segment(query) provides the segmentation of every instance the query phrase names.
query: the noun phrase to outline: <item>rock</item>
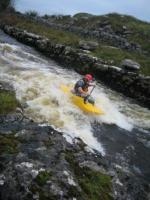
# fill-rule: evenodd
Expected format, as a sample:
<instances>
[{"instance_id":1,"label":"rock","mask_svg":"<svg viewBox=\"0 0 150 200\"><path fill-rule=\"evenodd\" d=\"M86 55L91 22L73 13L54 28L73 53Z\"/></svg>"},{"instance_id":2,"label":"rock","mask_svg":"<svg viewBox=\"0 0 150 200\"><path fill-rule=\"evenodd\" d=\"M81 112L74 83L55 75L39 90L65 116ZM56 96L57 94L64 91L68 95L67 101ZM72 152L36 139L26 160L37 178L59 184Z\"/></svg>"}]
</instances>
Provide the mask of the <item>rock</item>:
<instances>
[{"instance_id":1,"label":"rock","mask_svg":"<svg viewBox=\"0 0 150 200\"><path fill-rule=\"evenodd\" d=\"M82 49L91 51L96 49L98 47L98 43L97 42L87 41L89 42L84 41L80 41L79 44L80 48Z\"/></svg>"},{"instance_id":2,"label":"rock","mask_svg":"<svg viewBox=\"0 0 150 200\"><path fill-rule=\"evenodd\" d=\"M109 21L107 20L101 21L97 23L97 27L89 27L88 29L78 25L79 18L74 17L67 22L67 24L65 24L62 22L58 22L57 17L53 18L54 17L50 17L47 19L45 19L41 17L37 17L33 20L41 24L44 24L49 27L52 28L60 30L68 31L72 32L76 34L80 34L81 36L88 37L88 38L91 37L103 42L107 42L111 44L113 43L113 47L114 46L124 49L127 49L131 51L135 51L140 52L142 51L142 49L138 44L134 43L130 43L124 36L132 33L125 27L127 26L123 26L122 29L121 34L119 31L118 33L114 32ZM80 17L80 19L87 21L88 17L87 17L83 16L85 17Z\"/></svg>"},{"instance_id":3,"label":"rock","mask_svg":"<svg viewBox=\"0 0 150 200\"><path fill-rule=\"evenodd\" d=\"M110 22L107 20L103 20L105 21L100 21L99 24L102 28L103 27L110 25Z\"/></svg>"},{"instance_id":4,"label":"rock","mask_svg":"<svg viewBox=\"0 0 150 200\"><path fill-rule=\"evenodd\" d=\"M44 50L48 48L47 47L48 41L45 39L41 39L39 40L40 39L36 40L36 47L41 51L46 51Z\"/></svg>"},{"instance_id":5,"label":"rock","mask_svg":"<svg viewBox=\"0 0 150 200\"><path fill-rule=\"evenodd\" d=\"M12 86L12 85L9 84L4 81L1 80L0 83L0 90L11 91L13 91L14 90Z\"/></svg>"},{"instance_id":6,"label":"rock","mask_svg":"<svg viewBox=\"0 0 150 200\"><path fill-rule=\"evenodd\" d=\"M86 146L81 139L77 141L72 144L68 143L63 136L63 134L55 130L51 127L41 127L37 124L28 122L24 125L18 122L20 126L19 130L15 129L15 133L13 136L12 133L5 135L1 135L1 140L7 141L1 145L4 145L8 141L11 152L4 148L0 155L3 160L1 160L1 164L5 165L5 167L1 168L0 181L0 196L2 200L15 199L21 200L28 199L40 199L42 194L42 199L56 199L60 200L62 199L67 200L75 198L79 199L83 199L85 191L81 183L80 185L79 179L86 181L86 177L83 177L82 172L86 173L86 165L92 174L92 177L89 177L89 180L96 176L97 176L97 172L101 171L99 175L101 176L105 167L105 163L104 158L101 158L99 154L88 152L84 150L84 146ZM8 130L12 128L6 125ZM104 193L100 191L101 195ZM13 139L12 143L9 142ZM7 164L4 163L7 161ZM50 133L54 132L54 134ZM14 143L16 144L14 147ZM96 184L96 182L92 184ZM5 150L7 153L6 155Z\"/></svg>"},{"instance_id":7,"label":"rock","mask_svg":"<svg viewBox=\"0 0 150 200\"><path fill-rule=\"evenodd\" d=\"M147 200L144 185L140 180L132 174L128 174L126 171L119 167L112 169L108 160L99 153L86 148L86 146L81 139L77 138L74 140L73 144L68 143L61 132L59 132L49 126L41 126L26 118L22 119L23 111L18 109L10 116L4 116L4 120L0 127L2 145L9 145L9 149L5 148L0 153L1 160L0 191L0 198L3 200L13 199L11 200L40 199L56 199L60 200L79 199L87 199L81 197L89 190L85 190L86 183L90 184L95 184L94 187L99 189L97 186L97 182L91 180L99 180L96 176L101 177L101 172L104 176L106 172L108 174L113 178L113 186L116 190L115 199L123 200L126 199L143 199ZM87 71L91 72L101 80L108 80L109 84L117 86L122 91L129 92L131 89L135 95L135 89L138 88L136 91L138 98L142 96L141 92L149 97L149 94L147 88L149 88L150 78L141 77L134 73L129 73L115 66L111 66L107 64L102 60L93 57L80 50L58 44L54 45L47 41L43 38L38 41L38 37L31 36L34 42L35 48L39 43L39 47L45 52L47 51L47 45L44 45L48 42L48 51L55 56L56 59L61 59L61 61L71 66L78 66L78 71L83 74ZM20 38L19 34L24 32L19 30L19 33L12 35ZM117 160L121 159L124 164L124 160L119 153ZM17 29L11 29L11 33L15 33ZM23 37L28 38L30 36L25 34L22 38L25 43ZM5 84L1 84L1 88L6 88ZM132 86L126 90L126 85ZM132 146L127 150L132 152ZM100 189L96 192L100 196ZM111 184L107 188L106 195ZM141 193L139 197L138 191ZM97 198L93 197L93 199L99 199Z\"/></svg>"},{"instance_id":8,"label":"rock","mask_svg":"<svg viewBox=\"0 0 150 200\"><path fill-rule=\"evenodd\" d=\"M5 182L5 176L2 174L0 174L0 186L3 186Z\"/></svg>"},{"instance_id":9,"label":"rock","mask_svg":"<svg viewBox=\"0 0 150 200\"><path fill-rule=\"evenodd\" d=\"M130 59L126 59L121 62L121 66L126 70L128 70L131 71L129 70L134 71L139 71L140 67L140 64Z\"/></svg>"},{"instance_id":10,"label":"rock","mask_svg":"<svg viewBox=\"0 0 150 200\"><path fill-rule=\"evenodd\" d=\"M101 166L99 166L96 162L92 161L85 161L79 164L81 168L82 167L87 167L91 169L92 170L104 173L105 174L106 174L106 170Z\"/></svg>"}]
</instances>

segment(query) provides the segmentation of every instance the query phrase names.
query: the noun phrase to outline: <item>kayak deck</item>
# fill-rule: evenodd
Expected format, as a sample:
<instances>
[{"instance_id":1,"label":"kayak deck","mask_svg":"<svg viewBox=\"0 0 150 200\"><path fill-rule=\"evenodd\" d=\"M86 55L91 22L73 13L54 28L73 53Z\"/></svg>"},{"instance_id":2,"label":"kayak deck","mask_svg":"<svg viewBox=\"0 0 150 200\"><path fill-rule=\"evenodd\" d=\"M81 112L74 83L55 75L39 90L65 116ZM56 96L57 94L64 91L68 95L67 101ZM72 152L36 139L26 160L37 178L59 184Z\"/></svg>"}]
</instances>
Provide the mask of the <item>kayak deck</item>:
<instances>
[{"instance_id":1,"label":"kayak deck","mask_svg":"<svg viewBox=\"0 0 150 200\"><path fill-rule=\"evenodd\" d=\"M105 113L99 108L94 105L91 104L87 102L88 103L84 103L84 99L81 97L77 96L71 92L71 90L72 88L68 86L62 85L60 87L63 92L69 94L72 102L82 110L85 112L90 113L96 114L99 115L101 115Z\"/></svg>"}]
</instances>

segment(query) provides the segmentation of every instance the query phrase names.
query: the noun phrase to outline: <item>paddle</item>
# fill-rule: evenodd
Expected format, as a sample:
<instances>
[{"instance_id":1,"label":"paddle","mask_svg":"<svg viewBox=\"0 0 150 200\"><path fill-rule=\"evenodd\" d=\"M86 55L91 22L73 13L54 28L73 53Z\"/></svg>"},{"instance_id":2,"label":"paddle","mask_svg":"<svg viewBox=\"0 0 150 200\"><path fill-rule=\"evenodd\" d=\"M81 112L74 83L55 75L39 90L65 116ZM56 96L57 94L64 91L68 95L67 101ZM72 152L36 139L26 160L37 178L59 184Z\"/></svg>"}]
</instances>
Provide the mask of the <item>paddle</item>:
<instances>
[{"instance_id":1,"label":"paddle","mask_svg":"<svg viewBox=\"0 0 150 200\"><path fill-rule=\"evenodd\" d=\"M84 99L84 103L86 104L88 100L88 99L91 95L93 91L96 86L94 85L91 91L90 91L89 95L87 95Z\"/></svg>"}]
</instances>

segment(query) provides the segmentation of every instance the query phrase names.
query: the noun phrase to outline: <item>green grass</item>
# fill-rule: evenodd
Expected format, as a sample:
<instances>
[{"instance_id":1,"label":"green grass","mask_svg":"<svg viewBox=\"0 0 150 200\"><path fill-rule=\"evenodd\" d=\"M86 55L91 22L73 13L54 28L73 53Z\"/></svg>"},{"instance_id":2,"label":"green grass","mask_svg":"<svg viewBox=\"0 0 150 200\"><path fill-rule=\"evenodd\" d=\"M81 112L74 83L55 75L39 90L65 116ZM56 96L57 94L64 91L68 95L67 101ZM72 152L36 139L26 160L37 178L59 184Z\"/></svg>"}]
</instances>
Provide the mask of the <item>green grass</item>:
<instances>
[{"instance_id":1,"label":"green grass","mask_svg":"<svg viewBox=\"0 0 150 200\"><path fill-rule=\"evenodd\" d=\"M21 19L21 18L17 20L15 26L17 26L19 28L27 30L29 32L31 32L45 37L49 39L51 42L64 44L66 45L70 45L75 47L78 46L79 42L79 38L75 34L69 33L64 32L64 31L52 29L53 28L48 28L47 26L36 23L26 19Z\"/></svg>"},{"instance_id":2,"label":"green grass","mask_svg":"<svg viewBox=\"0 0 150 200\"><path fill-rule=\"evenodd\" d=\"M66 45L70 45L75 47L78 46L79 42L79 37L72 33L67 32L59 30L51 29L53 28L48 28L47 25L44 25L34 22L31 20L24 17L19 17L14 14L9 14L5 15L1 15L0 18L0 23L4 23L10 25L26 30L29 32L31 32L45 37L49 39L51 42L64 44Z\"/></svg>"},{"instance_id":3,"label":"green grass","mask_svg":"<svg viewBox=\"0 0 150 200\"><path fill-rule=\"evenodd\" d=\"M49 179L50 179L51 175L51 173L46 171L41 171L43 172L40 172L36 178L35 179L35 180L39 186L44 186Z\"/></svg>"},{"instance_id":4,"label":"green grass","mask_svg":"<svg viewBox=\"0 0 150 200\"><path fill-rule=\"evenodd\" d=\"M18 152L18 148L17 147L19 142L18 141L14 136L14 134L5 135L1 135L0 133L0 155L5 154L3 153L8 154L14 154Z\"/></svg>"},{"instance_id":5,"label":"green grass","mask_svg":"<svg viewBox=\"0 0 150 200\"><path fill-rule=\"evenodd\" d=\"M80 196L81 199L86 200L113 200L112 196L111 195L111 186L112 188L111 182L111 178L107 175L104 174L100 172L94 171L86 167L80 167L78 163L75 160L75 158L73 154L69 152L67 152L66 155L66 159L69 163L77 181L82 190L83 191L77 191L77 188L72 188L72 192L73 196L78 198Z\"/></svg>"},{"instance_id":6,"label":"green grass","mask_svg":"<svg viewBox=\"0 0 150 200\"><path fill-rule=\"evenodd\" d=\"M132 33L131 35L126 38L128 38L130 42L135 42L141 45L143 49L149 52L150 54L150 23L142 21L132 16L125 15L121 15L116 13L112 13L107 15L96 16L92 16L87 19L83 19L82 16L88 16L88 14L86 14L80 13L75 16L78 16L78 20L75 23L76 26L78 26L86 28L97 28L104 22L108 22L111 26L114 32L121 32L124 25L125 26L126 26L128 31L129 29Z\"/></svg>"},{"instance_id":7,"label":"green grass","mask_svg":"<svg viewBox=\"0 0 150 200\"><path fill-rule=\"evenodd\" d=\"M128 30L132 32L132 34L126 37L128 38L130 42L134 42L140 44L144 50L148 51L150 54L150 23L142 21L132 16L125 15L121 15L116 13L110 13L112 14L98 16L94 15L93 16L87 13L79 13L75 15L75 18L78 18L78 20L74 21L74 25L77 26L84 28L99 28L99 26L105 22L109 22L107 23L110 24L114 32L119 33L117 32L122 32L123 28L123 26L126 26ZM62 24L69 23L69 21L72 19L70 18L69 17L67 21L59 20L56 19L55 21ZM86 19L82 17L88 17L88 16L90 17Z\"/></svg>"},{"instance_id":8,"label":"green grass","mask_svg":"<svg viewBox=\"0 0 150 200\"><path fill-rule=\"evenodd\" d=\"M81 174L76 171L76 176L77 174L79 184L84 192L84 195L87 200L105 200L112 199L111 195L110 197L111 185L111 181L110 177L99 172L96 172L89 169L85 167L79 170L83 173Z\"/></svg>"},{"instance_id":9,"label":"green grass","mask_svg":"<svg viewBox=\"0 0 150 200\"><path fill-rule=\"evenodd\" d=\"M121 61L124 59L132 59L139 63L141 66L140 74L141 73L145 75L150 75L150 57L145 56L145 55L134 52L128 52L128 51L117 48L113 48L108 46L101 46L94 51L92 53L93 56L99 57L105 60L111 61L112 60L114 61L114 65L120 66Z\"/></svg>"},{"instance_id":10,"label":"green grass","mask_svg":"<svg viewBox=\"0 0 150 200\"><path fill-rule=\"evenodd\" d=\"M124 25L133 33L128 37L129 41L139 43L143 49L150 53L150 24L137 19L131 16L125 16L127 15L122 16L118 14L114 13L106 15L98 16L91 16L87 19L83 19L84 13L77 14L78 20L74 21L74 25L86 28L92 27L95 28L99 27L99 24L103 23L104 21L108 21L111 25L115 33L116 32L121 31ZM98 41L93 38L83 38L75 34L65 31L55 30L47 27L47 26L39 24L28 19L21 17L14 16L8 15L0 19L7 24L13 25L20 28L39 35L47 37L51 42L69 45L78 49L79 45L79 41L82 40L89 41L87 40ZM113 60L115 65L119 66L122 60L127 58L132 59L141 64L141 69L140 73L150 76L150 57L143 54L138 53L120 49L108 47L109 43L105 42L105 47L102 42L97 49L91 53L94 57L95 56L99 57L105 60ZM55 19L54 22L63 24L70 23L71 17L64 16L62 19ZM87 17L87 12L86 15Z\"/></svg>"},{"instance_id":11,"label":"green grass","mask_svg":"<svg viewBox=\"0 0 150 200\"><path fill-rule=\"evenodd\" d=\"M134 52L128 52L130 51L114 48L104 47L100 45L100 47L96 49L93 53L93 55L104 59L105 60L114 60L114 64L116 65L120 65L121 61L126 58L135 60L135 61L140 63L141 67L141 73L145 75L150 75L150 58L147 56ZM28 21L25 20L24 23L22 20L17 23L17 27L22 28L34 33L39 34L46 37L52 41L56 43L59 43L73 46L74 47L78 47L79 42L81 39L80 37L73 34L67 32L50 29L44 26L45 25L42 26L38 24ZM116 25L116 28L117 26L116 32L119 26L120 25L115 24L116 22L115 23L116 16L113 18L111 18L111 22L114 26L114 30ZM147 48L149 44L147 42L144 46L144 47L147 51ZM135 34L134 36L134 40L136 43L136 36ZM142 38L140 39L143 45L144 43L144 42ZM122 27L122 22L120 26ZM144 24L143 26L145 27L146 25ZM141 38L139 37L137 37L137 38Z\"/></svg>"},{"instance_id":12,"label":"green grass","mask_svg":"<svg viewBox=\"0 0 150 200\"><path fill-rule=\"evenodd\" d=\"M58 199L57 195L53 194L50 190L48 190L44 188L48 186L46 184L49 179L50 181L52 176L51 172L47 171L41 171L34 180L34 181L30 187L29 190L33 193L29 193L27 198L28 200L33 199L33 195L35 194L39 194L39 199L42 200L54 200Z\"/></svg>"},{"instance_id":13,"label":"green grass","mask_svg":"<svg viewBox=\"0 0 150 200\"><path fill-rule=\"evenodd\" d=\"M6 91L0 91L0 114L7 114L12 112L15 111L16 108L19 104L17 100L16 99L15 93L14 92Z\"/></svg>"}]
</instances>

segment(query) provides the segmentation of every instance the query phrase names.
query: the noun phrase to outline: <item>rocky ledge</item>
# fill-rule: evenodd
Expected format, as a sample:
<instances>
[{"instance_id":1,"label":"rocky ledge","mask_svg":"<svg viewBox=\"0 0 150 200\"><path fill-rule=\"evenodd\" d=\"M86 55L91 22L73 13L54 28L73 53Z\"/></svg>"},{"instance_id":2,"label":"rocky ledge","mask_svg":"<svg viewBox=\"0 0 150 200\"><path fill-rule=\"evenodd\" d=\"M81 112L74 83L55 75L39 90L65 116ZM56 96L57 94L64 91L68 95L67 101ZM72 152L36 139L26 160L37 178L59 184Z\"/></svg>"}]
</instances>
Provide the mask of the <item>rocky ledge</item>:
<instances>
[{"instance_id":1,"label":"rocky ledge","mask_svg":"<svg viewBox=\"0 0 150 200\"><path fill-rule=\"evenodd\" d=\"M68 68L72 68L80 74L91 73L99 80L106 84L111 88L124 94L129 97L133 98L143 105L144 105L150 108L150 77L145 77L137 73L137 67L133 67L120 68L116 66L113 66L101 59L94 57L90 55L85 51L80 49L75 49L71 47L60 44L55 44L46 38L28 32L17 28L6 25L0 25L4 32L14 37L19 41L34 47L45 55L55 60L65 67ZM130 72L128 69L130 68Z\"/></svg>"},{"instance_id":2,"label":"rocky ledge","mask_svg":"<svg viewBox=\"0 0 150 200\"><path fill-rule=\"evenodd\" d=\"M36 17L29 18L36 22L37 22L45 25L51 28L72 32L76 34L78 34L86 38L94 38L101 42L106 42L112 45L113 46L130 51L143 52L142 49L140 45L133 42L129 42L125 36L130 33L130 32L125 25L122 28L122 32L118 33L118 34L114 32L111 25L108 21L104 21L103 23L100 23L98 28L90 27L88 29L84 27L78 26L77 27L74 23L79 19L75 18L71 18L73 19L69 22L71 23L65 24L57 23L54 18L51 18L45 19L41 17L36 16Z\"/></svg>"}]
</instances>

